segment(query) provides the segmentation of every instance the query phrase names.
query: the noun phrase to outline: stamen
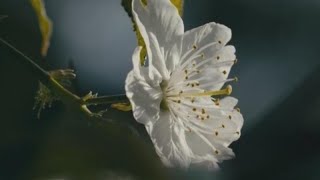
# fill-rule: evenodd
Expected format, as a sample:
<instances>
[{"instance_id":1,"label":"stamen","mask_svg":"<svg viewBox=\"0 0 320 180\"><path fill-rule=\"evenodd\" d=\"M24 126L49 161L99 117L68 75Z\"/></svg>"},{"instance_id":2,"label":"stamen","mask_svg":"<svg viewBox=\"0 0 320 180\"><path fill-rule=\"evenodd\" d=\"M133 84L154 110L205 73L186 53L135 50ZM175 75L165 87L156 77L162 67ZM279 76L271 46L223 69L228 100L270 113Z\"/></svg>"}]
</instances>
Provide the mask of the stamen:
<instances>
[{"instance_id":1,"label":"stamen","mask_svg":"<svg viewBox=\"0 0 320 180\"><path fill-rule=\"evenodd\" d=\"M208 91L201 93L183 93L183 94L181 93L177 95L170 95L167 97L174 97L178 96L183 97L190 97L205 96L209 96L226 95L230 95L232 92L232 87L233 86L229 85L224 89L216 91Z\"/></svg>"}]
</instances>

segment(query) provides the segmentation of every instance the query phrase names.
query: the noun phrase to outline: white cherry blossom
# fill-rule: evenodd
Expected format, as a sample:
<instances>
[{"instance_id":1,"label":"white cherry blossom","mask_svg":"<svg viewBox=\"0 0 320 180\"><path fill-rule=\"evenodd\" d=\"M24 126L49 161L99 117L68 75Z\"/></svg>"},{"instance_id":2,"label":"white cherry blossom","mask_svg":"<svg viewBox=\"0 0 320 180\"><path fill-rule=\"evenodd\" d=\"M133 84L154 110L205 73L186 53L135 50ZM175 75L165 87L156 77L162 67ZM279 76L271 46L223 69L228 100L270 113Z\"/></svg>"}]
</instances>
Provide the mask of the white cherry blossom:
<instances>
[{"instance_id":1,"label":"white cherry blossom","mask_svg":"<svg viewBox=\"0 0 320 180\"><path fill-rule=\"evenodd\" d=\"M131 102L134 118L139 122L145 125L157 153L165 165L172 167L178 167L187 168L194 165L217 170L219 162L234 157L234 153L228 146L240 137L240 131L243 124L243 118L238 108L235 108L238 100L229 96L232 90L230 85L224 84L238 79L234 78L227 79L230 69L236 60L234 46L226 45L231 38L231 30L226 26L212 22L185 32L183 22L177 10L169 0L148 0L146 5L142 4L140 0L133 0L132 5L134 18L145 42L148 56L146 65L140 65L140 55L141 47L137 47L133 55L133 70L128 74L125 87L127 96Z\"/></svg>"}]
</instances>

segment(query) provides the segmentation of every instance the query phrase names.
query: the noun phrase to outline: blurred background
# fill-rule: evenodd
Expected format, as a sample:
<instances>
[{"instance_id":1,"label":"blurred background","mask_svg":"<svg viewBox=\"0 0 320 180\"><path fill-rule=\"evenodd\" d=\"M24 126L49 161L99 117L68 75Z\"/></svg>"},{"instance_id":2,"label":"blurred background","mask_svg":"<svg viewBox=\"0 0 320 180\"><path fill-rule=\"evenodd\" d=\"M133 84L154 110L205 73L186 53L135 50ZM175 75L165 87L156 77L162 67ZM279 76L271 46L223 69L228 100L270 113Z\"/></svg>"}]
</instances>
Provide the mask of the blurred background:
<instances>
[{"instance_id":1,"label":"blurred background","mask_svg":"<svg viewBox=\"0 0 320 180\"><path fill-rule=\"evenodd\" d=\"M297 179L316 180L320 179L320 64L320 35L320 2L316 0L227 0L223 1L213 0L185 0L183 19L187 30L212 21L227 25L233 32L231 44L235 45L239 61L233 68L231 76L236 75L240 81L233 85L233 95L239 99L239 106L245 118L241 139L231 145L237 155L235 159L223 162L219 172L207 172L195 170L183 171L175 169L167 169L162 166L142 125L135 122L130 113L121 113L111 110L107 116L134 127L135 132L126 127L107 123L103 120L91 122L79 112L72 110L58 102L53 104L53 108L43 111L40 119L37 119L37 111L33 111L34 97L38 87L38 77L26 67L21 56L0 43L0 93L1 97L0 114L0 179L161 179L209 179L224 180L239 179L243 180L254 179ZM72 90L80 95L84 95L90 91L97 92L101 95L124 94L124 79L132 67L131 58L136 42L131 23L119 0L67 0L45 1L48 15L53 21L53 34L47 58L43 59L40 55L41 38L36 16L28 0L0 0L0 14L9 16L0 22L0 36L8 41L42 66L48 69L75 68L77 76Z\"/></svg>"}]
</instances>

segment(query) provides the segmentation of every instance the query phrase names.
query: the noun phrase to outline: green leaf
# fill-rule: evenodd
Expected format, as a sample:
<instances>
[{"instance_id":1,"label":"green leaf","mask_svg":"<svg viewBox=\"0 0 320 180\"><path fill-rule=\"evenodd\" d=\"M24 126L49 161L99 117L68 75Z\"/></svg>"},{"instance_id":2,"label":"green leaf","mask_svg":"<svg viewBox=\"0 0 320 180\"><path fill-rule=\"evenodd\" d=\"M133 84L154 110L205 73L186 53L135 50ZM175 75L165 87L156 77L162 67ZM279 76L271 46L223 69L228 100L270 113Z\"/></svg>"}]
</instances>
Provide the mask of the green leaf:
<instances>
[{"instance_id":1,"label":"green leaf","mask_svg":"<svg viewBox=\"0 0 320 180\"><path fill-rule=\"evenodd\" d=\"M122 0L122 2L121 3L128 15L130 17L133 24L133 30L135 31L137 39L138 45L142 47L140 55L140 63L143 64L144 64L145 58L147 53L145 43L134 20L132 13L132 0ZM171 0L172 3L178 10L181 17L183 13L183 8L184 0ZM140 1L144 4L147 4L147 0L142 0Z\"/></svg>"},{"instance_id":2,"label":"green leaf","mask_svg":"<svg viewBox=\"0 0 320 180\"><path fill-rule=\"evenodd\" d=\"M52 33L52 23L48 16L47 15L45 7L43 0L30 0L30 2L38 18L39 25L42 37L42 41L41 54L42 56L46 56L48 49L50 45L50 41Z\"/></svg>"}]
</instances>

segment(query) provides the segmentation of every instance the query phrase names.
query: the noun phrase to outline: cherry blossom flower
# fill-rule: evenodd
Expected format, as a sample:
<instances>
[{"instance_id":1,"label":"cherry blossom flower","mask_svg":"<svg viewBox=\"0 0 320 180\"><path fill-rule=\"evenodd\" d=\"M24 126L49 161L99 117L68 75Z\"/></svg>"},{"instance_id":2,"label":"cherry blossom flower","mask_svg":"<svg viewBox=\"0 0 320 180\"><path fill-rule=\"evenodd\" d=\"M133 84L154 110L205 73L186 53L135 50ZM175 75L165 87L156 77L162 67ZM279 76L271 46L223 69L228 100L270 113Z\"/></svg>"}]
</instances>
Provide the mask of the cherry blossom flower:
<instances>
[{"instance_id":1,"label":"cherry blossom flower","mask_svg":"<svg viewBox=\"0 0 320 180\"><path fill-rule=\"evenodd\" d=\"M226 45L231 38L231 30L226 26L212 22L185 32L183 22L176 9L169 0L148 0L146 5L139 0L133 0L132 5L134 18L145 42L148 55L146 65L140 65L140 55L141 47L137 47L133 55L133 70L128 74L125 87L127 96L131 102L134 118L139 122L145 125L157 153L165 165L172 167L188 168L190 166L199 166L217 170L219 162L234 157L234 153L228 146L240 137L240 131L243 124L243 118L239 109L235 107L238 100L229 96L232 90L231 86L224 83L237 80L237 78L227 78L231 68L236 61L234 46Z\"/></svg>"}]
</instances>

